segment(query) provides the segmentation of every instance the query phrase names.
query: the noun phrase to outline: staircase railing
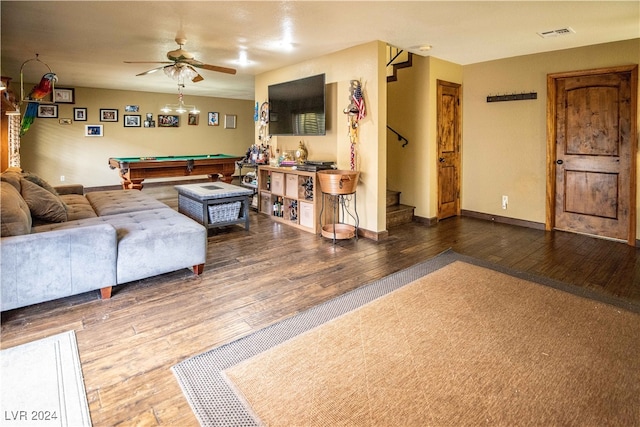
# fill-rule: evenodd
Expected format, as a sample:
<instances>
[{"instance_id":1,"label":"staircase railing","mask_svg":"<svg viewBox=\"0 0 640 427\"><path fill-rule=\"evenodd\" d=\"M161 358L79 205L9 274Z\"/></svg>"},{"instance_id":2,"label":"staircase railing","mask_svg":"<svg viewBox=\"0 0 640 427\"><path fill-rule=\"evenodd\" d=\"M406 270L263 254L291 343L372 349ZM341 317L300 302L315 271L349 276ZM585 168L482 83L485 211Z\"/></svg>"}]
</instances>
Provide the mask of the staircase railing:
<instances>
[{"instance_id":1,"label":"staircase railing","mask_svg":"<svg viewBox=\"0 0 640 427\"><path fill-rule=\"evenodd\" d=\"M394 63L394 62L404 51L401 49L392 46L388 46L389 50L389 55L390 59L387 63L386 65L387 67ZM395 56L393 53L395 49Z\"/></svg>"},{"instance_id":2,"label":"staircase railing","mask_svg":"<svg viewBox=\"0 0 640 427\"><path fill-rule=\"evenodd\" d=\"M388 125L387 124L387 128L392 132L397 135L398 139L398 141L406 141L402 144L402 148L403 148L409 143L408 139L403 136L398 132Z\"/></svg>"}]
</instances>

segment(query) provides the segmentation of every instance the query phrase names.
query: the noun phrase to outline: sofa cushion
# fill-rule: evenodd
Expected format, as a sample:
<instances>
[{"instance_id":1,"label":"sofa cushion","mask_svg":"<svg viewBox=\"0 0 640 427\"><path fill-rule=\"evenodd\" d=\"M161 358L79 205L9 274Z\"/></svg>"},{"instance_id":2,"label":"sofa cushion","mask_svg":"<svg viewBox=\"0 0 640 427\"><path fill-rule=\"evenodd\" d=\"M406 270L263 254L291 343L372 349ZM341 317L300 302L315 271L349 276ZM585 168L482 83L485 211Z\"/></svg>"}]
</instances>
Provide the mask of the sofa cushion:
<instances>
[{"instance_id":1,"label":"sofa cushion","mask_svg":"<svg viewBox=\"0 0 640 427\"><path fill-rule=\"evenodd\" d=\"M59 185L54 187L55 191L59 196L71 194L84 195L84 186L81 184L66 184L64 185Z\"/></svg>"},{"instance_id":2,"label":"sofa cushion","mask_svg":"<svg viewBox=\"0 0 640 427\"><path fill-rule=\"evenodd\" d=\"M206 263L207 231L202 225L164 205L163 208L104 216L76 221L32 227L34 233L87 226L103 223L109 224L116 229L118 242L117 273L117 283L120 284ZM139 193L133 190L122 190L127 192Z\"/></svg>"},{"instance_id":3,"label":"sofa cushion","mask_svg":"<svg viewBox=\"0 0 640 427\"><path fill-rule=\"evenodd\" d=\"M39 219L52 222L63 222L67 220L67 214L65 206L58 196L43 188L27 179L21 180L21 194L28 206L32 216Z\"/></svg>"},{"instance_id":4,"label":"sofa cushion","mask_svg":"<svg viewBox=\"0 0 640 427\"><path fill-rule=\"evenodd\" d=\"M5 181L0 181L0 233L1 237L14 236L31 233L32 219L29 208L17 189L12 185Z\"/></svg>"},{"instance_id":5,"label":"sofa cushion","mask_svg":"<svg viewBox=\"0 0 640 427\"><path fill-rule=\"evenodd\" d=\"M146 194L141 191L133 190L114 190L110 191L104 191L88 192L85 196L98 216L114 215L124 213L141 211L160 208L169 208L169 206Z\"/></svg>"},{"instance_id":6,"label":"sofa cushion","mask_svg":"<svg viewBox=\"0 0 640 427\"><path fill-rule=\"evenodd\" d=\"M84 196L77 194L62 194L59 198L63 201L67 208L67 220L70 221L88 218L92 218L97 216L90 203Z\"/></svg>"}]
</instances>

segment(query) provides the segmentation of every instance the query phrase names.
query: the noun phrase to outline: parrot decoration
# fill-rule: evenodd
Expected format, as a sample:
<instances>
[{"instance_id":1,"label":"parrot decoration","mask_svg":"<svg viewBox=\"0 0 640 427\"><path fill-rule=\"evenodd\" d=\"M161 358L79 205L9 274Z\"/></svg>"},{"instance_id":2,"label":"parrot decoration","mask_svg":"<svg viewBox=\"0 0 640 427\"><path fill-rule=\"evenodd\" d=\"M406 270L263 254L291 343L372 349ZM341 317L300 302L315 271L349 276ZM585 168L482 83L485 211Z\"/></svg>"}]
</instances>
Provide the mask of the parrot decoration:
<instances>
[{"instance_id":1,"label":"parrot decoration","mask_svg":"<svg viewBox=\"0 0 640 427\"><path fill-rule=\"evenodd\" d=\"M26 98L29 101L22 119L20 135L21 137L27 132L37 116L37 112L40 99L41 100L51 93L55 82L57 82L57 77L55 73L50 72L43 75L43 76L39 84L34 87Z\"/></svg>"}]
</instances>

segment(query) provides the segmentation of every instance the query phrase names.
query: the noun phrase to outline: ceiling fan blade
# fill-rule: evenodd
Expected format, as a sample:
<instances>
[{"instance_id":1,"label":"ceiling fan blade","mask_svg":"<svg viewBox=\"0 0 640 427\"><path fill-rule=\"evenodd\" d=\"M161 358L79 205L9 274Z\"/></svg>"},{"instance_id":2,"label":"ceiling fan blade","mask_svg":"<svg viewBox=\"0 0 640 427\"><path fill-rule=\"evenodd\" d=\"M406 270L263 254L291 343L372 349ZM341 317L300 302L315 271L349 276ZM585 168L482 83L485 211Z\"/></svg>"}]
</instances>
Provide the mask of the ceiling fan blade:
<instances>
[{"instance_id":1,"label":"ceiling fan blade","mask_svg":"<svg viewBox=\"0 0 640 427\"><path fill-rule=\"evenodd\" d=\"M172 64L175 62L171 61L123 61L124 63L137 64Z\"/></svg>"},{"instance_id":2,"label":"ceiling fan blade","mask_svg":"<svg viewBox=\"0 0 640 427\"><path fill-rule=\"evenodd\" d=\"M162 69L166 67L166 66L162 65L164 66L157 67L138 74L135 75L137 76L141 76L153 73Z\"/></svg>"},{"instance_id":3,"label":"ceiling fan blade","mask_svg":"<svg viewBox=\"0 0 640 427\"><path fill-rule=\"evenodd\" d=\"M193 62L190 62L190 66L191 65L198 68L202 68L210 71L214 71L223 73L235 75L236 74L236 70L235 69L218 66L207 64L201 63L197 61Z\"/></svg>"}]
</instances>

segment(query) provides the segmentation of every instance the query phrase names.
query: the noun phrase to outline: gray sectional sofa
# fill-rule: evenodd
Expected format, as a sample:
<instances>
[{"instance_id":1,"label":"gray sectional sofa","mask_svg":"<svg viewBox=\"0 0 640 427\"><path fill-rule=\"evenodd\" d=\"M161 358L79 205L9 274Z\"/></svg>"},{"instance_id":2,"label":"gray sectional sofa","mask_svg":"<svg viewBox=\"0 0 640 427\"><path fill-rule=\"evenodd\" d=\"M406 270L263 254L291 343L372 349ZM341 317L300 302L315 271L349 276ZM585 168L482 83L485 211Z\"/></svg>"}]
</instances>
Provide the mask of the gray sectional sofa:
<instances>
[{"instance_id":1,"label":"gray sectional sofa","mask_svg":"<svg viewBox=\"0 0 640 427\"><path fill-rule=\"evenodd\" d=\"M84 193L84 189L80 184L53 188L35 175L13 169L0 173L0 219L1 227L0 250L0 311L8 310L99 289L103 298L110 298L113 286L185 268L193 268L195 274L201 274L206 258L207 232L203 226L144 193L133 190L100 191Z\"/></svg>"}]
</instances>

